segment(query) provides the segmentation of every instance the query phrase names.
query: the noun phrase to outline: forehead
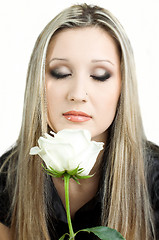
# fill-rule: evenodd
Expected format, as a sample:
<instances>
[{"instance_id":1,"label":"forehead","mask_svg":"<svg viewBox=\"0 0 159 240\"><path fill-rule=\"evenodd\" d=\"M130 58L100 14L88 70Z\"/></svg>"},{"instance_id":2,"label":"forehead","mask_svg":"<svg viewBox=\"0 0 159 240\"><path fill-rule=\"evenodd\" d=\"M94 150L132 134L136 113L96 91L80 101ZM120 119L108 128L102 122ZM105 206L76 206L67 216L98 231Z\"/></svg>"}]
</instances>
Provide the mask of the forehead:
<instances>
[{"instance_id":1,"label":"forehead","mask_svg":"<svg viewBox=\"0 0 159 240\"><path fill-rule=\"evenodd\" d=\"M86 55L87 52L91 58L96 57L101 57L101 54L106 55L104 54L110 55L114 58L118 58L119 54L119 52L115 41L110 35L107 31L99 27L93 27L95 26L91 27L77 28L66 29L62 30L54 35L53 36L49 44L47 53L47 57L48 61L51 57L66 57L69 55L73 55L75 54L79 56Z\"/></svg>"}]
</instances>

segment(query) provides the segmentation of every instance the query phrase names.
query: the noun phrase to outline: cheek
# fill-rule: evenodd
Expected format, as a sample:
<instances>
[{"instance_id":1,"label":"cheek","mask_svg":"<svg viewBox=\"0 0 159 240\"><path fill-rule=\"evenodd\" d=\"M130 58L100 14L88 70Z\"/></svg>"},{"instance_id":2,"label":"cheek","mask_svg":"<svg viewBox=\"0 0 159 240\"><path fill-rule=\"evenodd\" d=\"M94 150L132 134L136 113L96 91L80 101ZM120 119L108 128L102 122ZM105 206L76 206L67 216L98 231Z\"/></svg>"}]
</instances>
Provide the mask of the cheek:
<instances>
[{"instance_id":1,"label":"cheek","mask_svg":"<svg viewBox=\"0 0 159 240\"><path fill-rule=\"evenodd\" d=\"M53 131L57 131L56 130L54 127L56 123L58 120L58 116L57 111L60 105L58 102L58 96L56 96L55 91L47 87L46 90L47 107L47 122L50 127Z\"/></svg>"},{"instance_id":2,"label":"cheek","mask_svg":"<svg viewBox=\"0 0 159 240\"><path fill-rule=\"evenodd\" d=\"M113 120L115 116L117 106L120 94L120 85L119 87L110 89L106 91L105 92L105 93L101 95L101 97L100 102L99 100L100 107L101 105L100 110L103 115L103 118L108 121L113 121ZM102 101L102 104L100 104L101 103Z\"/></svg>"},{"instance_id":3,"label":"cheek","mask_svg":"<svg viewBox=\"0 0 159 240\"><path fill-rule=\"evenodd\" d=\"M46 83L46 95L48 107L55 106L59 103L62 98L63 94L62 92L62 88L58 87L58 85L54 84L53 83L53 82L48 80Z\"/></svg>"},{"instance_id":4,"label":"cheek","mask_svg":"<svg viewBox=\"0 0 159 240\"><path fill-rule=\"evenodd\" d=\"M47 81L46 84L46 94L47 104L48 118L50 118L53 114L54 116L54 113L56 106L59 107L57 106L58 104L58 95L59 95L57 90L53 85L51 82L52 81Z\"/></svg>"}]
</instances>

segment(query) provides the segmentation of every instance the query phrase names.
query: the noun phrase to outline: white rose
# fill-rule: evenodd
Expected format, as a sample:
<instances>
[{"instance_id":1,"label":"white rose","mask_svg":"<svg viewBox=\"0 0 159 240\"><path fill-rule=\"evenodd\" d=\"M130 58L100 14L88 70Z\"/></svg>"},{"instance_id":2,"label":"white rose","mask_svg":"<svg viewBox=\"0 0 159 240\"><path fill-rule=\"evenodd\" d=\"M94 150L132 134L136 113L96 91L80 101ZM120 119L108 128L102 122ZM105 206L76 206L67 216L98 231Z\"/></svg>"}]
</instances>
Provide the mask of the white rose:
<instances>
[{"instance_id":1,"label":"white rose","mask_svg":"<svg viewBox=\"0 0 159 240\"><path fill-rule=\"evenodd\" d=\"M39 147L32 147L29 154L34 155L38 154L42 158L46 165L48 169L52 168L56 171L60 172L67 171L71 171L79 167L84 170L78 175L84 176L88 175L93 167L96 161L96 159L99 153L103 148L104 143L100 142L91 141L91 136L89 130L79 130L65 129L53 134L54 134L54 138L48 134L45 134L45 137L40 137L38 141Z\"/></svg>"}]
</instances>

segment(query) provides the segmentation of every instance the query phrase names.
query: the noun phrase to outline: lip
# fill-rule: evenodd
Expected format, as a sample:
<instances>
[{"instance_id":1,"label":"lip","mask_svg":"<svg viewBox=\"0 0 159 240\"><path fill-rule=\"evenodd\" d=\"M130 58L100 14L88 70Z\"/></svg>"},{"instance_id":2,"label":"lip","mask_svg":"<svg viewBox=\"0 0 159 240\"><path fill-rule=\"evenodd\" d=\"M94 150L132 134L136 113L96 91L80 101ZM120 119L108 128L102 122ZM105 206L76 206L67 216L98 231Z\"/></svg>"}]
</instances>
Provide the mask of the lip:
<instances>
[{"instance_id":1,"label":"lip","mask_svg":"<svg viewBox=\"0 0 159 240\"><path fill-rule=\"evenodd\" d=\"M69 111L64 113L63 115L68 121L77 122L82 122L89 121L92 117L84 112L78 111L76 111L72 110L74 111Z\"/></svg>"}]
</instances>

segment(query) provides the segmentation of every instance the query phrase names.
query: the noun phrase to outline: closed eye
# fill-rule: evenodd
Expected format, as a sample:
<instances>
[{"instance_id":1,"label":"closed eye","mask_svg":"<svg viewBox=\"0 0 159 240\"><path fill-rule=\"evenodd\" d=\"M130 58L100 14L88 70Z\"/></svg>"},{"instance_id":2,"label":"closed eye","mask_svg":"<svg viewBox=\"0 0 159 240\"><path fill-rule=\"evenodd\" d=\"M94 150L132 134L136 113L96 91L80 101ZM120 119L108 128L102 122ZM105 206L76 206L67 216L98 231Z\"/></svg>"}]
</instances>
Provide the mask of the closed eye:
<instances>
[{"instance_id":1,"label":"closed eye","mask_svg":"<svg viewBox=\"0 0 159 240\"><path fill-rule=\"evenodd\" d=\"M60 73L56 71L52 70L51 72L50 70L50 75L55 78L58 79L63 79L69 77L67 76L71 76L71 74L70 73L66 74Z\"/></svg>"},{"instance_id":2,"label":"closed eye","mask_svg":"<svg viewBox=\"0 0 159 240\"><path fill-rule=\"evenodd\" d=\"M106 73L106 74L100 76L90 75L90 77L91 77L95 80L103 82L110 78L111 76L111 74L110 73Z\"/></svg>"}]
</instances>

